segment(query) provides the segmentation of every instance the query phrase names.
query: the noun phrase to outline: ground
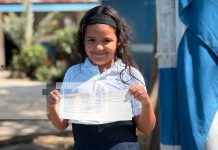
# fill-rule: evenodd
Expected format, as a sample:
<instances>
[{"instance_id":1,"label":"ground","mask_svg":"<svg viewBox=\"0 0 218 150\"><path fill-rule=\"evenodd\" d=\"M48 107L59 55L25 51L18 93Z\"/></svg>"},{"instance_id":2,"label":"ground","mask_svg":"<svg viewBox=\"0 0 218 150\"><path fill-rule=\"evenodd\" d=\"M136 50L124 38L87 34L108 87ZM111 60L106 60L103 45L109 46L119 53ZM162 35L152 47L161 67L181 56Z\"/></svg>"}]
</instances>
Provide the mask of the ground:
<instances>
[{"instance_id":1,"label":"ground","mask_svg":"<svg viewBox=\"0 0 218 150\"><path fill-rule=\"evenodd\" d=\"M63 131L59 131L53 127L51 123L47 118L45 108L45 95L42 94L42 90L46 88L46 83L32 81L25 79L9 79L10 71L0 71L0 96L1 100L0 107L0 150L61 150L65 150L72 149L73 143L73 139L70 127Z\"/></svg>"}]
</instances>

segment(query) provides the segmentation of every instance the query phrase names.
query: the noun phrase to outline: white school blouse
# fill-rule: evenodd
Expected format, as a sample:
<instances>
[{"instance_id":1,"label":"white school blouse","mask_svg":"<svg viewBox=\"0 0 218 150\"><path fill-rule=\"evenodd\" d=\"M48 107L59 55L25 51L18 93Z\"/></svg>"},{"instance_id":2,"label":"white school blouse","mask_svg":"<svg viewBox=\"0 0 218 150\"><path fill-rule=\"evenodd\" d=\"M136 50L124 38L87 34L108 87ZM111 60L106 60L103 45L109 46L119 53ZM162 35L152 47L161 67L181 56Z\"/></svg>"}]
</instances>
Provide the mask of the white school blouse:
<instances>
[{"instance_id":1,"label":"white school blouse","mask_svg":"<svg viewBox=\"0 0 218 150\"><path fill-rule=\"evenodd\" d=\"M83 83L82 85L71 89L71 93L75 93L104 92L116 90L125 90L129 89L132 85L138 84L143 85L146 90L144 78L141 73L136 69L132 67L131 68L131 72L137 79L133 78L130 74L128 70L126 69L122 75L123 80L128 82L130 84L124 84L120 78L120 72L125 68L125 64L123 63L121 59L117 59L114 65L110 68L104 72L102 73L99 72L98 66L93 65L90 60L86 58L85 62L80 64L75 65L70 67L65 74L62 86L62 88L64 83L70 83L74 84L78 83L79 84ZM131 98L132 112L132 116L136 116L140 114L141 112L141 103L132 97ZM109 123L109 122L87 121L73 120L69 120L69 124L73 123L84 124L98 124Z\"/></svg>"}]
</instances>

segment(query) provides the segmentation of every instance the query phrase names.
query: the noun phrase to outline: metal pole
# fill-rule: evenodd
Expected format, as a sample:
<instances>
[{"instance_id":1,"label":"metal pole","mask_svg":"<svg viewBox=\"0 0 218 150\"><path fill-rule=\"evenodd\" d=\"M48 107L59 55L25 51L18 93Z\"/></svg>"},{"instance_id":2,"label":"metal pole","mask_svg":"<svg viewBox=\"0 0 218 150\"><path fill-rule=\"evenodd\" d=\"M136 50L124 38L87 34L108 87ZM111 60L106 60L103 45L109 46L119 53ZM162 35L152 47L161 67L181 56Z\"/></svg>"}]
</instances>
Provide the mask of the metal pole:
<instances>
[{"instance_id":1,"label":"metal pole","mask_svg":"<svg viewBox=\"0 0 218 150\"><path fill-rule=\"evenodd\" d=\"M5 69L6 65L5 67L5 53L4 38L4 32L2 27L0 25L0 70L1 70ZM3 15L4 14L0 12L0 23L1 25Z\"/></svg>"}]
</instances>

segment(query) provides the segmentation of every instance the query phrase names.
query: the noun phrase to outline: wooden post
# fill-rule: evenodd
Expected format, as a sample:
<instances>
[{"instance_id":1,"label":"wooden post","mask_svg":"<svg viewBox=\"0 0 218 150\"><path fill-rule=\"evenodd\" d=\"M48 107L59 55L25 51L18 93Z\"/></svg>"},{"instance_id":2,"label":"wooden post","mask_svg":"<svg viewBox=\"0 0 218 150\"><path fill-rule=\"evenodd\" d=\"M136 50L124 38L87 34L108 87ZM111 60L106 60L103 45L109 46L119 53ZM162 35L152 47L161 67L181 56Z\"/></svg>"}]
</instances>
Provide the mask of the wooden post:
<instances>
[{"instance_id":1,"label":"wooden post","mask_svg":"<svg viewBox=\"0 0 218 150\"><path fill-rule=\"evenodd\" d=\"M0 70L5 69L6 65L5 67L5 54L4 39L4 32L2 27L0 25ZM4 14L0 12L0 23L1 23L3 15Z\"/></svg>"}]
</instances>

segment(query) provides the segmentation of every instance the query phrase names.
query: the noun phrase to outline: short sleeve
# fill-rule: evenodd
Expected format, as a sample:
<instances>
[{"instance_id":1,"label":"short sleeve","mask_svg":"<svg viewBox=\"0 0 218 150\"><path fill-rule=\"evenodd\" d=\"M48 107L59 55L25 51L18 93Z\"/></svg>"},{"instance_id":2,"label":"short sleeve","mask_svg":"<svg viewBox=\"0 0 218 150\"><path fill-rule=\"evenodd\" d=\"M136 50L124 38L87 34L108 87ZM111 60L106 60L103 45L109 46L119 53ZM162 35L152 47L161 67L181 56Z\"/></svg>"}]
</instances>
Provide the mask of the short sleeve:
<instances>
[{"instance_id":1,"label":"short sleeve","mask_svg":"<svg viewBox=\"0 0 218 150\"><path fill-rule=\"evenodd\" d=\"M72 84L74 81L75 76L77 76L79 71L78 65L76 65L71 67L70 67L66 72L64 76L63 83L62 81L61 86L60 93L63 94L67 94L72 93Z\"/></svg>"},{"instance_id":2,"label":"short sleeve","mask_svg":"<svg viewBox=\"0 0 218 150\"><path fill-rule=\"evenodd\" d=\"M145 82L144 78L140 72L141 71L136 70L138 69L132 68L132 72L135 78L134 79L131 84L132 85L138 84L144 87L145 90L147 91L145 84ZM141 114L141 102L137 100L132 96L131 102L132 102L133 115L136 116Z\"/></svg>"}]
</instances>

